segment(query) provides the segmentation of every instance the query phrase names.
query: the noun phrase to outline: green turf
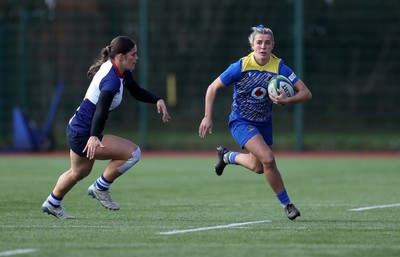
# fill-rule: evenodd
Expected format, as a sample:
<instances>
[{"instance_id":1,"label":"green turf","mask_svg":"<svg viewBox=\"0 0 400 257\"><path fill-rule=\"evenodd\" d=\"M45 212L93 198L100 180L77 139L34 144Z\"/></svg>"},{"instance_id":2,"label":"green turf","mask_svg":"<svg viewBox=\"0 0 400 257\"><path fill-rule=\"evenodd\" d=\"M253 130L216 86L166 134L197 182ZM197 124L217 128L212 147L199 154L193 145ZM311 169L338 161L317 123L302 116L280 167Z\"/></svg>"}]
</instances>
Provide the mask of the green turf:
<instances>
[{"instance_id":1,"label":"green turf","mask_svg":"<svg viewBox=\"0 0 400 257\"><path fill-rule=\"evenodd\" d=\"M58 176L69 167L69 158L53 157L0 156L1 191L0 198L0 255L6 251L20 249L35 249L33 253L21 254L17 256L114 256L175 256L294 256L298 257L347 256L357 257L380 256L400 256L400 207L394 207L357 211L348 211L353 208L400 203L400 159L354 158L297 158L277 157L277 161L291 198L303 214L296 222L288 220L262 175L253 174L237 166L228 166L223 176L217 177L212 170L214 158L171 158L144 157L134 168L114 183L111 192L114 198L122 206L120 211L109 211L100 206L98 202L87 195L87 188L99 175L106 162L97 162L91 175L76 185L62 202L69 214L77 216L77 220L60 220L41 212L40 206L52 189ZM268 222L235 227L168 235L159 234L167 231L192 229L264 220Z\"/></svg>"}]
</instances>

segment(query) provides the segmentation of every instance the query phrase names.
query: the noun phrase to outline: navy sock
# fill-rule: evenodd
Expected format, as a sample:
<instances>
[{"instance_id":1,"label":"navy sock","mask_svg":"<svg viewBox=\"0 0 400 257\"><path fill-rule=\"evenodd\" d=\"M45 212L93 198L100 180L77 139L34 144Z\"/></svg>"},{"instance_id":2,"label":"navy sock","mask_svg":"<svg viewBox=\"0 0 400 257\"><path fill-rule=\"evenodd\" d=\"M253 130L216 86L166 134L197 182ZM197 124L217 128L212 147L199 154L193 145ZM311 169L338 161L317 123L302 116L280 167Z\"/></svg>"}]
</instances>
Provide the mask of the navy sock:
<instances>
[{"instance_id":1,"label":"navy sock","mask_svg":"<svg viewBox=\"0 0 400 257\"><path fill-rule=\"evenodd\" d=\"M97 189L102 191L107 190L109 190L110 186L111 186L112 182L111 182L106 179L105 179L103 175L101 175L96 181L94 184L94 185Z\"/></svg>"},{"instance_id":2,"label":"navy sock","mask_svg":"<svg viewBox=\"0 0 400 257\"><path fill-rule=\"evenodd\" d=\"M61 202L63 198L56 197L53 193L53 192L48 196L47 201L48 203L54 207L58 208L61 204Z\"/></svg>"}]
</instances>

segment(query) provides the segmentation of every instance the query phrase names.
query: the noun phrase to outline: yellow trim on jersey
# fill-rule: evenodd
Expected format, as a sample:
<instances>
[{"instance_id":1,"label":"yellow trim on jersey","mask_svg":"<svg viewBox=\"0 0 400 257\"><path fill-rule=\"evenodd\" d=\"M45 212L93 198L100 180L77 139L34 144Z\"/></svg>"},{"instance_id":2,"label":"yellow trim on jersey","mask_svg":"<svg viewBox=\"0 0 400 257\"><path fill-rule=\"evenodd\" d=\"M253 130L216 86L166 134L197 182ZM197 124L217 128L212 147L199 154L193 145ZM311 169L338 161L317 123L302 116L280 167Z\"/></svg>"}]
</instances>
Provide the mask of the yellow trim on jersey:
<instances>
[{"instance_id":1,"label":"yellow trim on jersey","mask_svg":"<svg viewBox=\"0 0 400 257\"><path fill-rule=\"evenodd\" d=\"M272 54L268 63L263 66L261 66L255 61L254 56L254 52L253 52L249 54L249 55L242 58L242 72L248 71L250 70L267 71L272 72L277 74L278 73L279 65L281 61L282 60Z\"/></svg>"}]
</instances>

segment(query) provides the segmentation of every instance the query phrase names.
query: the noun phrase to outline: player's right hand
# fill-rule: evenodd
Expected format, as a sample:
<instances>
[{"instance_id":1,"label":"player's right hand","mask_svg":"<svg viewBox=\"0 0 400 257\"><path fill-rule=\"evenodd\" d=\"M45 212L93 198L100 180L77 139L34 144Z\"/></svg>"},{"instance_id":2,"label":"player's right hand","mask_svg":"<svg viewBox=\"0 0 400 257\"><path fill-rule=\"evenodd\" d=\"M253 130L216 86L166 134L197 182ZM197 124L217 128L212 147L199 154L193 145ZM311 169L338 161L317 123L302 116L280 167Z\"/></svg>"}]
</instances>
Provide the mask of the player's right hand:
<instances>
[{"instance_id":1,"label":"player's right hand","mask_svg":"<svg viewBox=\"0 0 400 257\"><path fill-rule=\"evenodd\" d=\"M207 132L211 134L212 132L213 122L212 124L212 119L207 117L204 117L199 127L199 136L202 138L204 138Z\"/></svg>"}]
</instances>

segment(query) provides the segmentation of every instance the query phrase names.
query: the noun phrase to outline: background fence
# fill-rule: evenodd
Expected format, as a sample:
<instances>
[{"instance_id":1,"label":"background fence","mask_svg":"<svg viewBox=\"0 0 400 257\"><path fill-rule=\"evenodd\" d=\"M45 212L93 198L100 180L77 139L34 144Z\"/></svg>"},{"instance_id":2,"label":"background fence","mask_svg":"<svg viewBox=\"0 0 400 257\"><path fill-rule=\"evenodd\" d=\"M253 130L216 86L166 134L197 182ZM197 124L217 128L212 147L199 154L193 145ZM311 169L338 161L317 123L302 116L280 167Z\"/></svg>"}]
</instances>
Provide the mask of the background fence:
<instances>
[{"instance_id":1,"label":"background fence","mask_svg":"<svg viewBox=\"0 0 400 257\"><path fill-rule=\"evenodd\" d=\"M137 76L142 70L148 74L147 86L150 91L167 99L172 120L165 127L151 105L147 107L149 148L208 148L210 144L231 143L226 123L231 101L232 89L225 90L219 94L214 114L214 136L204 141L197 139L197 131L204 112L204 96L207 86L231 63L250 52L247 37L252 26L264 24L274 31L276 44L274 53L291 67L295 68L295 53L296 37L294 11L295 0L278 1L208 0L199 1L171 0L147 1L147 25L139 20L144 1L106 0L65 1L47 0L0 0L0 125L1 145L6 146L13 143L12 108L17 105L40 126L44 121L58 81L64 81L65 87L55 121L53 132L57 140L57 148L66 149L64 132L65 126L82 99L89 83L86 72L103 47L109 44L112 38L118 35L127 35L137 40L139 51L147 48L148 62L139 59L139 65L133 73ZM306 150L400 150L399 113L400 35L400 2L396 0L312 0L304 1L303 24L303 54L302 79L313 92L313 99L304 105L304 146ZM139 104L126 93L122 105L110 115L110 122L107 129L123 134L129 134L135 142L139 142ZM275 107L275 121L276 147L282 149L294 149L294 107ZM167 90L167 80L176 80L176 103ZM147 45L141 45L140 29L146 29ZM173 138L177 138L178 143L173 143Z\"/></svg>"}]
</instances>

